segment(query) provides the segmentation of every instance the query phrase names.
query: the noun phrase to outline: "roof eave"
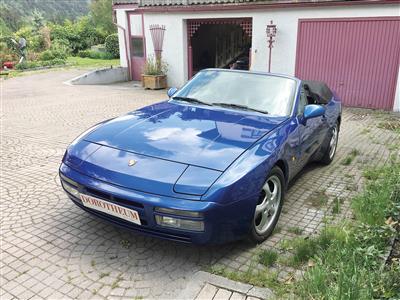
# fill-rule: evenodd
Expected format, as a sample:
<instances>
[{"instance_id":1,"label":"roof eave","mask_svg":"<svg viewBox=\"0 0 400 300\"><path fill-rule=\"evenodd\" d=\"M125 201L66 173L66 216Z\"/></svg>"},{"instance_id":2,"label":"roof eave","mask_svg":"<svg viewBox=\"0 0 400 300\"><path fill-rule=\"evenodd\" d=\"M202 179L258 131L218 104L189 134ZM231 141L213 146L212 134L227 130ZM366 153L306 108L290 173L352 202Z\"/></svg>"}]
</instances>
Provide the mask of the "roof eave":
<instances>
[{"instance_id":1,"label":"roof eave","mask_svg":"<svg viewBox=\"0 0 400 300\"><path fill-rule=\"evenodd\" d=\"M141 6L137 3L127 4L129 3L114 4L112 9L130 9L145 12L195 12L204 11L235 10L249 10L262 9L285 8L317 7L347 6L362 5L395 4L400 4L400 0L354 0L352 1L340 0L334 1L298 1L294 2L290 1L276 2L265 2L229 3L209 4L187 5L171 5Z\"/></svg>"}]
</instances>

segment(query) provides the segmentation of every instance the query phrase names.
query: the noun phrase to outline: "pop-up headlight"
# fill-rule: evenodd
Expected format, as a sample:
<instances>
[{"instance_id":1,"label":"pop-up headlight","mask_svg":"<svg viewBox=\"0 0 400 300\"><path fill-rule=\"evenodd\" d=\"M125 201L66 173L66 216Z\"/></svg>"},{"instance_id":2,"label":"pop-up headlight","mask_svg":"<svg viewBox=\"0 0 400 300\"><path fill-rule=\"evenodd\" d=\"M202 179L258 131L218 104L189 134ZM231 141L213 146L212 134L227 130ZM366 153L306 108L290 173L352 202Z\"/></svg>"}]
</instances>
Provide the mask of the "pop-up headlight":
<instances>
[{"instance_id":1,"label":"pop-up headlight","mask_svg":"<svg viewBox=\"0 0 400 300\"><path fill-rule=\"evenodd\" d=\"M222 173L222 172L214 170L198 167L193 166L189 166L181 176L175 184L174 191L177 193L195 195L201 195L205 194L208 189L218 178Z\"/></svg>"}]
</instances>

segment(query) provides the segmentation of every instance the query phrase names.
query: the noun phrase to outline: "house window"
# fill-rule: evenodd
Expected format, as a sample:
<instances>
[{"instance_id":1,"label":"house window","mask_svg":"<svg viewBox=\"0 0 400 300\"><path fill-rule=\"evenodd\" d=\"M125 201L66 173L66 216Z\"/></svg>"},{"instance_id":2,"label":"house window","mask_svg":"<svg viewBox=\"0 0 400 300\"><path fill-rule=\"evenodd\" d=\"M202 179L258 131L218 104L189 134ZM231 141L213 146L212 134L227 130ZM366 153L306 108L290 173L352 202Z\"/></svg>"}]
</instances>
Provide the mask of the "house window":
<instances>
[{"instance_id":1,"label":"house window","mask_svg":"<svg viewBox=\"0 0 400 300\"><path fill-rule=\"evenodd\" d=\"M144 57L144 49L143 38L141 37L133 37L132 36L131 41L133 56L136 57Z\"/></svg>"},{"instance_id":2,"label":"house window","mask_svg":"<svg viewBox=\"0 0 400 300\"><path fill-rule=\"evenodd\" d=\"M143 32L142 21L142 15L131 15L130 18L130 25L131 35L136 36L142 36Z\"/></svg>"}]
</instances>

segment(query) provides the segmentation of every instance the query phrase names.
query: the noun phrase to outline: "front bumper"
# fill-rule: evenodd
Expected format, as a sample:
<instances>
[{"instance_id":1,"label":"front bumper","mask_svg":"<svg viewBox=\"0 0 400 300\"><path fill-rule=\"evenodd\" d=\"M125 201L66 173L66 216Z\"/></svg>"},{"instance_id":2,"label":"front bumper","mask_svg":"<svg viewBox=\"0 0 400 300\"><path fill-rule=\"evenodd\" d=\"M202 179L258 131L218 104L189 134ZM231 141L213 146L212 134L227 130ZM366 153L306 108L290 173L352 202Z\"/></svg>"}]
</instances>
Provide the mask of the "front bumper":
<instances>
[{"instance_id":1,"label":"front bumper","mask_svg":"<svg viewBox=\"0 0 400 300\"><path fill-rule=\"evenodd\" d=\"M114 203L138 211L142 226L138 225L99 211L91 209L83 205L80 199L65 191L75 204L92 214L122 227L148 235L160 238L187 243L204 244L218 244L243 238L248 234L252 220L254 208L250 203L256 203L251 199L238 201L234 203L223 205L213 202L188 200L152 194L125 188L99 180L83 174L75 170L64 164L60 165L60 177L63 182L63 176L73 181L78 185L78 191L82 193ZM203 215L200 220L204 221L204 231L198 231L184 230L176 228L171 228L158 225L155 219L156 214L169 216L163 213L155 212L156 207L168 208L173 209L199 212ZM199 218L184 217L187 219L199 220Z\"/></svg>"}]
</instances>

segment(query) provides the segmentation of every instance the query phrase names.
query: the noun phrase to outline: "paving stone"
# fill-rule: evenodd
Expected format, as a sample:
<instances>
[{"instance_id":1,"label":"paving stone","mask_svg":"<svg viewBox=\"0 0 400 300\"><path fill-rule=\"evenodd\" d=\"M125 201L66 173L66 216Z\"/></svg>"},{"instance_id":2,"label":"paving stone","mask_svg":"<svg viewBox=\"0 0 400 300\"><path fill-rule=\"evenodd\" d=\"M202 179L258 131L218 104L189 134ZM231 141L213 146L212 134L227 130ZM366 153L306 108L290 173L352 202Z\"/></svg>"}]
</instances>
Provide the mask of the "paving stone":
<instances>
[{"instance_id":1,"label":"paving stone","mask_svg":"<svg viewBox=\"0 0 400 300\"><path fill-rule=\"evenodd\" d=\"M228 290L221 288L219 288L217 292L213 298L210 299L215 300L229 300L232 294L232 292Z\"/></svg>"},{"instance_id":2,"label":"paving stone","mask_svg":"<svg viewBox=\"0 0 400 300\"><path fill-rule=\"evenodd\" d=\"M74 205L62 191L58 176L58 168L67 145L81 133L94 124L166 98L165 91L145 91L131 83L125 83L105 86L66 86L63 82L83 72L79 70L63 70L15 78L0 82L3 88L2 107L2 141L0 145L2 173L0 189L1 199L0 203L2 236L1 251L1 299L16 298L15 291L26 297L63 299L76 298L84 299L122 297L175 298L196 271L216 265L225 266L234 272L247 272L261 249L279 249L280 241L297 236L287 232L288 227L299 227L303 232L301 236L318 232L323 226L324 216L333 216L333 222L346 218L351 218L350 199L363 187L362 168L368 165L379 165L387 162L390 154L388 147L399 142L400 137L393 132L375 127L380 121L374 112L368 110L344 109L337 156L330 166L309 165L292 184L287 193L282 215L278 225L282 229L257 248L239 242L227 245L202 247L183 245L142 236L116 227L90 216ZM327 193L328 201L327 205L315 206L308 200L315 191ZM340 163L356 147L360 153L350 166L345 166ZM341 214L332 214L333 201L336 196L343 200ZM279 278L283 279L294 270L279 266ZM129 240L129 248L121 247L121 240ZM110 287L117 280L121 285L114 290ZM371 129L368 135L362 132L367 127ZM92 295L92 289L96 289L98 294Z\"/></svg>"},{"instance_id":3,"label":"paving stone","mask_svg":"<svg viewBox=\"0 0 400 300\"><path fill-rule=\"evenodd\" d=\"M213 299L213 298L216 294L218 290L216 286L207 283L201 290L200 292L196 298L198 300L206 300Z\"/></svg>"},{"instance_id":4,"label":"paving stone","mask_svg":"<svg viewBox=\"0 0 400 300\"><path fill-rule=\"evenodd\" d=\"M245 300L246 297L247 296L241 293L233 292L229 300Z\"/></svg>"},{"instance_id":5,"label":"paving stone","mask_svg":"<svg viewBox=\"0 0 400 300\"><path fill-rule=\"evenodd\" d=\"M260 298L252 297L253 296L249 296L245 299L248 300L260 300Z\"/></svg>"}]
</instances>

